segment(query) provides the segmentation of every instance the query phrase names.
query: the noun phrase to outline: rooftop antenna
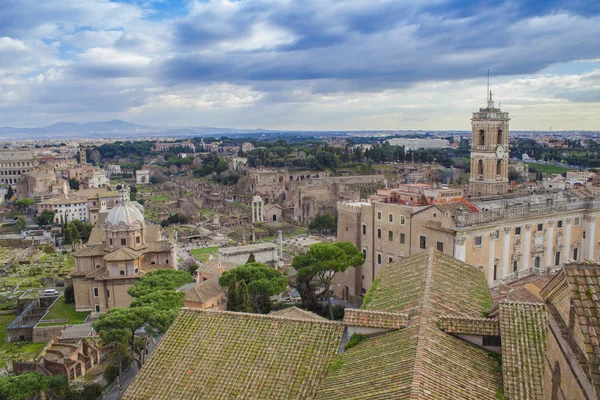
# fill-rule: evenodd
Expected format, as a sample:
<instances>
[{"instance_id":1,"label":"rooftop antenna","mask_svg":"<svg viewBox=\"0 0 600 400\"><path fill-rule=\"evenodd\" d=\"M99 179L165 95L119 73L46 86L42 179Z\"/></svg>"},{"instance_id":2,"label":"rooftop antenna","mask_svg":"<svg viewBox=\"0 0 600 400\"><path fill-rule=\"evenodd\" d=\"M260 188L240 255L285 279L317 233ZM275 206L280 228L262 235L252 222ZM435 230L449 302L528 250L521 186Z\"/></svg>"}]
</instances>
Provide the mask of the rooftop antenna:
<instances>
[{"instance_id":1,"label":"rooftop antenna","mask_svg":"<svg viewBox=\"0 0 600 400\"><path fill-rule=\"evenodd\" d=\"M490 91L490 81L489 68L487 71L487 86L486 97L486 101L489 101L489 98L488 98Z\"/></svg>"}]
</instances>

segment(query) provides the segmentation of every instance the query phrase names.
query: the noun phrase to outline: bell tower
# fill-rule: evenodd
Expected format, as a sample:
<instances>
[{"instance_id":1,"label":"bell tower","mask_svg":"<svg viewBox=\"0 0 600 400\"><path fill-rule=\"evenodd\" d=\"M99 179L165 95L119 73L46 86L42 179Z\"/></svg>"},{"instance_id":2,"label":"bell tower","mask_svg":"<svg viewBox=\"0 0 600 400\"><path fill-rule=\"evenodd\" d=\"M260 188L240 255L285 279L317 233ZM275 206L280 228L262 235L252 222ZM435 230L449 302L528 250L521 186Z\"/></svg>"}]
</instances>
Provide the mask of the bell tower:
<instances>
[{"instance_id":1,"label":"bell tower","mask_svg":"<svg viewBox=\"0 0 600 400\"><path fill-rule=\"evenodd\" d=\"M471 153L471 167L469 185L470 196L476 197L503 194L508 192L508 170L509 150L508 146L509 124L509 117L508 112L502 112L499 108L495 108L490 90L486 108L480 108L479 112L474 112L471 120L472 130Z\"/></svg>"}]
</instances>

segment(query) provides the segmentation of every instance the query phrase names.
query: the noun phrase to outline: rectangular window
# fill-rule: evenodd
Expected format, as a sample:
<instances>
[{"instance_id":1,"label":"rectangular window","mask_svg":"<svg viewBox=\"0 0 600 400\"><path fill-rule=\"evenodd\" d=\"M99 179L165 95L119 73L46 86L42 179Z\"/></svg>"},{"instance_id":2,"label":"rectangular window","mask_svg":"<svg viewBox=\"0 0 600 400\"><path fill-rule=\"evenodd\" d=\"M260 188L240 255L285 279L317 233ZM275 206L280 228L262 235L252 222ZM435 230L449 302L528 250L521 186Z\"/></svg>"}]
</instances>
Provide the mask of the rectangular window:
<instances>
[{"instance_id":1,"label":"rectangular window","mask_svg":"<svg viewBox=\"0 0 600 400\"><path fill-rule=\"evenodd\" d=\"M401 225L405 225L405 216L401 216L400 219L400 223Z\"/></svg>"},{"instance_id":2,"label":"rectangular window","mask_svg":"<svg viewBox=\"0 0 600 400\"><path fill-rule=\"evenodd\" d=\"M380 220L382 219L382 213L383 212L379 211L377 213L377 219Z\"/></svg>"},{"instance_id":3,"label":"rectangular window","mask_svg":"<svg viewBox=\"0 0 600 400\"><path fill-rule=\"evenodd\" d=\"M400 242L401 244L405 244L405 234L401 233L400 236Z\"/></svg>"},{"instance_id":4,"label":"rectangular window","mask_svg":"<svg viewBox=\"0 0 600 400\"><path fill-rule=\"evenodd\" d=\"M94 297L99 297L99 291L97 287L94 287L93 289L93 293Z\"/></svg>"},{"instance_id":5,"label":"rectangular window","mask_svg":"<svg viewBox=\"0 0 600 400\"><path fill-rule=\"evenodd\" d=\"M501 345L501 338L498 336L483 336L483 343L482 343L485 348L487 346L492 347L500 347Z\"/></svg>"},{"instance_id":6,"label":"rectangular window","mask_svg":"<svg viewBox=\"0 0 600 400\"><path fill-rule=\"evenodd\" d=\"M437 242L437 243L436 247L438 251L443 252L444 250L444 246L443 242Z\"/></svg>"},{"instance_id":7,"label":"rectangular window","mask_svg":"<svg viewBox=\"0 0 600 400\"><path fill-rule=\"evenodd\" d=\"M542 231L543 229L543 224L538 224L537 228L538 232Z\"/></svg>"},{"instance_id":8,"label":"rectangular window","mask_svg":"<svg viewBox=\"0 0 600 400\"><path fill-rule=\"evenodd\" d=\"M516 227L515 230L515 235L521 235L521 227Z\"/></svg>"},{"instance_id":9,"label":"rectangular window","mask_svg":"<svg viewBox=\"0 0 600 400\"><path fill-rule=\"evenodd\" d=\"M123 276L125 275L125 271L124 270L120 270L120 275Z\"/></svg>"},{"instance_id":10,"label":"rectangular window","mask_svg":"<svg viewBox=\"0 0 600 400\"><path fill-rule=\"evenodd\" d=\"M377 238L380 239L382 238L382 232L381 228L377 228Z\"/></svg>"},{"instance_id":11,"label":"rectangular window","mask_svg":"<svg viewBox=\"0 0 600 400\"><path fill-rule=\"evenodd\" d=\"M140 242L140 238L138 235L136 238L136 243L139 244Z\"/></svg>"},{"instance_id":12,"label":"rectangular window","mask_svg":"<svg viewBox=\"0 0 600 400\"><path fill-rule=\"evenodd\" d=\"M378 253L377 256L377 264L380 265L382 264L382 257L381 253Z\"/></svg>"},{"instance_id":13,"label":"rectangular window","mask_svg":"<svg viewBox=\"0 0 600 400\"><path fill-rule=\"evenodd\" d=\"M561 262L561 252L559 251L555 253L555 266L559 266Z\"/></svg>"},{"instance_id":14,"label":"rectangular window","mask_svg":"<svg viewBox=\"0 0 600 400\"><path fill-rule=\"evenodd\" d=\"M420 248L422 249L426 249L426 237L424 236L420 236Z\"/></svg>"},{"instance_id":15,"label":"rectangular window","mask_svg":"<svg viewBox=\"0 0 600 400\"><path fill-rule=\"evenodd\" d=\"M579 226L580 224L580 218L578 217L576 217L574 223L575 226Z\"/></svg>"},{"instance_id":16,"label":"rectangular window","mask_svg":"<svg viewBox=\"0 0 600 400\"><path fill-rule=\"evenodd\" d=\"M121 245L125 246L126 244L126 240L125 238L121 238Z\"/></svg>"},{"instance_id":17,"label":"rectangular window","mask_svg":"<svg viewBox=\"0 0 600 400\"><path fill-rule=\"evenodd\" d=\"M367 257L367 251L368 250L364 249L362 250L364 259L368 258Z\"/></svg>"},{"instance_id":18,"label":"rectangular window","mask_svg":"<svg viewBox=\"0 0 600 400\"><path fill-rule=\"evenodd\" d=\"M563 226L563 221L561 220L559 221L557 221L557 226L558 228L562 228Z\"/></svg>"},{"instance_id":19,"label":"rectangular window","mask_svg":"<svg viewBox=\"0 0 600 400\"><path fill-rule=\"evenodd\" d=\"M100 312L100 305L95 305L95 312Z\"/></svg>"},{"instance_id":20,"label":"rectangular window","mask_svg":"<svg viewBox=\"0 0 600 400\"><path fill-rule=\"evenodd\" d=\"M482 246L482 236L479 236L474 238L474 245L477 246Z\"/></svg>"},{"instance_id":21,"label":"rectangular window","mask_svg":"<svg viewBox=\"0 0 600 400\"><path fill-rule=\"evenodd\" d=\"M394 240L394 236L393 231L389 231L388 234L388 239L389 241L393 241Z\"/></svg>"},{"instance_id":22,"label":"rectangular window","mask_svg":"<svg viewBox=\"0 0 600 400\"><path fill-rule=\"evenodd\" d=\"M393 214L390 213L388 216L388 219L390 223L393 223L394 219Z\"/></svg>"},{"instance_id":23,"label":"rectangular window","mask_svg":"<svg viewBox=\"0 0 600 400\"><path fill-rule=\"evenodd\" d=\"M366 236L367 228L366 224L363 224L362 227L362 233L364 236L365 234Z\"/></svg>"},{"instance_id":24,"label":"rectangular window","mask_svg":"<svg viewBox=\"0 0 600 400\"><path fill-rule=\"evenodd\" d=\"M112 247L113 242L112 238L110 240L109 238L109 243Z\"/></svg>"},{"instance_id":25,"label":"rectangular window","mask_svg":"<svg viewBox=\"0 0 600 400\"><path fill-rule=\"evenodd\" d=\"M108 288L106 291L106 296L109 300L110 296L110 291Z\"/></svg>"},{"instance_id":26,"label":"rectangular window","mask_svg":"<svg viewBox=\"0 0 600 400\"><path fill-rule=\"evenodd\" d=\"M496 281L497 279L497 271L498 267L495 263L494 265L493 268L493 280Z\"/></svg>"}]
</instances>

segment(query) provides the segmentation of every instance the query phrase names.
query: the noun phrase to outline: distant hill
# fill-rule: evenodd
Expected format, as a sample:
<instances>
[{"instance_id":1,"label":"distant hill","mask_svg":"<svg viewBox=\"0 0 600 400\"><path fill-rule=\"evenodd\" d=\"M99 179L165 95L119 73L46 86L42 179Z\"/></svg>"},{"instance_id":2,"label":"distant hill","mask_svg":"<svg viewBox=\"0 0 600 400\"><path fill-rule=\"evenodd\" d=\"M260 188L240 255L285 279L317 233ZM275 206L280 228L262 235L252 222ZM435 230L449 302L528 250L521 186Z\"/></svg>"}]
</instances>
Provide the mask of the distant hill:
<instances>
[{"instance_id":1,"label":"distant hill","mask_svg":"<svg viewBox=\"0 0 600 400\"><path fill-rule=\"evenodd\" d=\"M267 130L206 127L202 126L194 127L162 127L139 125L119 120L105 121L80 123L60 122L46 126L30 128L0 127L0 140L13 140L50 139L99 138L121 138L163 136L194 136L253 133L272 132Z\"/></svg>"}]
</instances>

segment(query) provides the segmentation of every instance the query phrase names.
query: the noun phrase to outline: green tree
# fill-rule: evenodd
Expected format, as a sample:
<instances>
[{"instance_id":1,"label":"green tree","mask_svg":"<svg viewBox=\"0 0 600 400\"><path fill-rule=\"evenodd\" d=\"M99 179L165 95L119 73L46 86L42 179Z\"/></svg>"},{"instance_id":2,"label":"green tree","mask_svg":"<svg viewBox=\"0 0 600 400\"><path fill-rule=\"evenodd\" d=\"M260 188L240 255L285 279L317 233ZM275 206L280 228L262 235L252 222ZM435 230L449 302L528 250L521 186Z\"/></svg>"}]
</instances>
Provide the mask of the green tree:
<instances>
[{"instance_id":1,"label":"green tree","mask_svg":"<svg viewBox=\"0 0 600 400\"><path fill-rule=\"evenodd\" d=\"M5 400L27 400L33 398L44 397L50 399L61 399L65 398L69 392L69 389L65 375L58 375L54 377L48 377L36 372L28 372L20 375L6 377L0 379L0 399Z\"/></svg>"},{"instance_id":2,"label":"green tree","mask_svg":"<svg viewBox=\"0 0 600 400\"><path fill-rule=\"evenodd\" d=\"M7 191L7 192L4 197L5 197L5 200L11 200L14 195L14 191L12 187L13 186L8 186Z\"/></svg>"},{"instance_id":3,"label":"green tree","mask_svg":"<svg viewBox=\"0 0 600 400\"><path fill-rule=\"evenodd\" d=\"M24 230L26 226L26 221L24 217L22 216L20 216L17 218L16 225L20 231Z\"/></svg>"},{"instance_id":4,"label":"green tree","mask_svg":"<svg viewBox=\"0 0 600 400\"><path fill-rule=\"evenodd\" d=\"M33 199L29 198L24 198L15 201L15 205L16 205L22 209L24 209L35 204L35 202Z\"/></svg>"},{"instance_id":5,"label":"green tree","mask_svg":"<svg viewBox=\"0 0 600 400\"><path fill-rule=\"evenodd\" d=\"M239 312L252 313L253 310L249 294L248 286L243 279L241 282L237 284L237 290L236 294L237 302L237 310L235 310Z\"/></svg>"},{"instance_id":6,"label":"green tree","mask_svg":"<svg viewBox=\"0 0 600 400\"><path fill-rule=\"evenodd\" d=\"M52 224L54 220L55 215L55 211L47 209L45 209L42 213L35 218L35 222L40 226L44 226Z\"/></svg>"},{"instance_id":7,"label":"green tree","mask_svg":"<svg viewBox=\"0 0 600 400\"><path fill-rule=\"evenodd\" d=\"M230 280L227 291L227 310L230 311L238 311L238 302L237 300L238 284L236 279L234 275L233 279Z\"/></svg>"},{"instance_id":8,"label":"green tree","mask_svg":"<svg viewBox=\"0 0 600 400\"><path fill-rule=\"evenodd\" d=\"M334 244L321 243L313 244L306 254L296 256L293 261L292 265L298 273L299 277L307 278L311 281L316 278L324 289L320 296L325 296L327 300L330 314L330 320L334 318L331 300L330 286L337 273L346 271L350 267L354 267L360 265L364 262L363 254L351 242L338 242Z\"/></svg>"},{"instance_id":9,"label":"green tree","mask_svg":"<svg viewBox=\"0 0 600 400\"><path fill-rule=\"evenodd\" d=\"M68 182L70 189L75 190L79 190L80 185L80 181L76 178L73 177L68 179Z\"/></svg>"},{"instance_id":10,"label":"green tree","mask_svg":"<svg viewBox=\"0 0 600 400\"><path fill-rule=\"evenodd\" d=\"M72 285L67 285L64 292L64 297L65 303L72 304L74 304L75 301L74 296L74 290Z\"/></svg>"},{"instance_id":11,"label":"green tree","mask_svg":"<svg viewBox=\"0 0 600 400\"><path fill-rule=\"evenodd\" d=\"M189 273L186 271L166 269L159 269L143 275L136 283L135 286L128 288L128 294L133 297L139 298L145 295L161 290L174 290L193 280Z\"/></svg>"},{"instance_id":12,"label":"green tree","mask_svg":"<svg viewBox=\"0 0 600 400\"><path fill-rule=\"evenodd\" d=\"M255 263L256 261L255 254L251 251L248 259L246 263L246 264Z\"/></svg>"},{"instance_id":13,"label":"green tree","mask_svg":"<svg viewBox=\"0 0 600 400\"><path fill-rule=\"evenodd\" d=\"M334 216L330 214L323 214L318 213L314 218L309 225L309 230L318 232L327 233L336 233L337 229L337 224Z\"/></svg>"},{"instance_id":14,"label":"green tree","mask_svg":"<svg viewBox=\"0 0 600 400\"><path fill-rule=\"evenodd\" d=\"M235 268L226 272L219 278L219 282L222 287L228 287L232 279L236 279L239 282L243 281L247 284L251 305L255 312L267 314L270 311L271 303L270 297L277 295L283 292L287 285L287 279L277 270L261 263L250 263Z\"/></svg>"}]
</instances>

